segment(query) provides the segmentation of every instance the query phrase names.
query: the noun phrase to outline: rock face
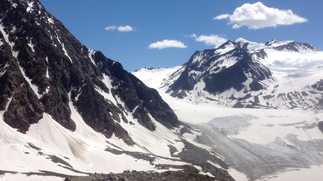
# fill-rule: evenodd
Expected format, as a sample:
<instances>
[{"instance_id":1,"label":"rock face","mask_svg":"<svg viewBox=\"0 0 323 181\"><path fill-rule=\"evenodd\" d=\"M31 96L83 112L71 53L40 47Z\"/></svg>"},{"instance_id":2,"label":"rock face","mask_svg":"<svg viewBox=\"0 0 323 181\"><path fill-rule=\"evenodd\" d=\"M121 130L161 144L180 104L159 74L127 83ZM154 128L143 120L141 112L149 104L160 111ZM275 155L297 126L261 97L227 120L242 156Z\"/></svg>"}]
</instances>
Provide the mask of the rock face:
<instances>
[{"instance_id":1,"label":"rock face","mask_svg":"<svg viewBox=\"0 0 323 181\"><path fill-rule=\"evenodd\" d=\"M255 91L265 88L259 82L266 79L271 78L271 73L268 68L267 68L260 63L252 60L249 53L245 49L234 42L228 41L216 49L213 49L195 52L185 66L185 69L181 75L170 87L170 89L176 92L183 90L189 91L193 90L195 85L201 82L205 82L205 90L211 93L221 93L231 88L233 88L239 91L243 89L248 89L249 85L249 91L255 90ZM250 78L251 82L247 85L242 84ZM223 52L228 49L230 51Z\"/></svg>"},{"instance_id":2,"label":"rock face","mask_svg":"<svg viewBox=\"0 0 323 181\"><path fill-rule=\"evenodd\" d=\"M28 130L30 124L36 123L41 119L44 112L48 113L53 119L66 128L74 131L76 127L71 115L71 105L79 112L85 122L95 130L110 138L114 134L129 144L134 144L127 132L119 125L121 121L129 123L124 115L130 114L149 130L153 131L156 127L150 117L170 128L179 125L176 115L154 89L150 89L135 77L123 69L121 64L105 57L101 52L88 49L83 45L66 29L62 23L46 11L42 5L36 0L2 0L0 6L0 110L5 110L4 119L6 123L24 133Z\"/></svg>"}]
</instances>

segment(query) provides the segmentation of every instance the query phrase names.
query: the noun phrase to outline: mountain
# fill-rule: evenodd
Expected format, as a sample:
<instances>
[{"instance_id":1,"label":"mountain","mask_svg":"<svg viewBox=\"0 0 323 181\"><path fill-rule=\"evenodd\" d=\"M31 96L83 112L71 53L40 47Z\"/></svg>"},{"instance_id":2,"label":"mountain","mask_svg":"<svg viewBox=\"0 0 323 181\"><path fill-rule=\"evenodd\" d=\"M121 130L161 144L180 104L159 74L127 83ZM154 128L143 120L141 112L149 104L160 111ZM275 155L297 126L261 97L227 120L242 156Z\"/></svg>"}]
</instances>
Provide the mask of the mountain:
<instances>
[{"instance_id":1,"label":"mountain","mask_svg":"<svg viewBox=\"0 0 323 181\"><path fill-rule=\"evenodd\" d=\"M228 41L214 49L200 51L196 51L189 60L176 72L161 84L163 87L167 87L167 92L173 96L195 102L209 102L219 104L223 104L232 107L256 107L279 108L299 108L306 109L319 107L322 96L322 90L320 90L323 75L322 73L322 62L323 52L308 44L291 41L283 41L271 40L264 44L253 42L240 38L234 41Z\"/></svg>"},{"instance_id":2,"label":"mountain","mask_svg":"<svg viewBox=\"0 0 323 181\"><path fill-rule=\"evenodd\" d=\"M183 135L190 136L201 145L208 146L212 153L219 155L223 161L229 165L228 171L235 180L319 180L323 164L323 141L322 80L323 76L322 69L322 62L323 52L308 44L291 41L282 41L272 40L265 43L256 43L240 38L234 41L228 41L217 48L195 52L186 64L171 68L142 68L132 73L141 79L148 86L157 89L162 97L173 109L181 122L199 131L199 135L194 136L187 133Z\"/></svg>"},{"instance_id":3,"label":"mountain","mask_svg":"<svg viewBox=\"0 0 323 181\"><path fill-rule=\"evenodd\" d=\"M5 110L4 119L9 125L23 133L27 131L30 125L39 121L44 113L49 114L63 126L75 132L75 123L70 117L71 113L69 102L71 101L87 123L109 138L114 134L131 144L131 140L127 134L114 120L128 122L122 114L129 112L133 114L134 118L140 118L140 124L151 130L155 130L155 127L148 115L148 111L153 118L170 128L179 125L176 116L169 107L160 97L156 91L147 87L138 79L124 70L121 64L105 57L101 52L88 49L70 34L59 21L45 11L38 1L21 1L16 3L8 1L2 2L1 29L2 48L1 55L1 110ZM107 96L113 99L109 100L103 99Z\"/></svg>"},{"instance_id":4,"label":"mountain","mask_svg":"<svg viewBox=\"0 0 323 181\"><path fill-rule=\"evenodd\" d=\"M176 115L169 105L164 101L156 90L148 87L138 78L124 70L121 64L106 57L99 51L92 50L83 45L66 29L62 23L45 10L41 3L36 0L1 0L0 5L0 146L1 150L0 175L8 176L12 179L16 178L23 179L30 175L41 180L43 176L62 177L80 175L88 175L95 172L122 172L126 170L151 170L166 171L170 168L177 170L188 170L198 173L203 173L223 179L232 180L225 169L227 165L209 152L190 143L180 133L185 126L181 125ZM197 155L194 150L204 154L204 159L190 158L191 154ZM213 163L220 164L222 168L214 167Z\"/></svg>"}]
</instances>

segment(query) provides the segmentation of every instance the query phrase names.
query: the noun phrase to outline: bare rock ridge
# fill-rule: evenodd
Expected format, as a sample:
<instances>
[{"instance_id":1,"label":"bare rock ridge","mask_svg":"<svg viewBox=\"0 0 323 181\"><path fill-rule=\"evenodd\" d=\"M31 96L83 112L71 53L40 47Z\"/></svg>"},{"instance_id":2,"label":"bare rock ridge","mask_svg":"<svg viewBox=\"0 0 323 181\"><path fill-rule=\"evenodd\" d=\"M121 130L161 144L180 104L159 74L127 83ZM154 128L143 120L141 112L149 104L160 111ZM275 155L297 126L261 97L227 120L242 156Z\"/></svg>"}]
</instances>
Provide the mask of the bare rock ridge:
<instances>
[{"instance_id":1,"label":"bare rock ridge","mask_svg":"<svg viewBox=\"0 0 323 181\"><path fill-rule=\"evenodd\" d=\"M120 125L120 121L129 122L124 115L131 114L144 126L151 131L155 131L155 126L149 114L157 121L169 128L179 125L176 115L155 90L147 87L138 79L123 69L120 63L107 58L100 52L91 50L83 45L66 29L62 23L46 11L44 7L36 0L2 0L0 6L0 110L5 110L4 119L6 123L24 133L28 130L30 124L37 123L42 117L44 113L48 113L53 119L66 128L74 131L76 128L75 123L71 118L71 111L70 106L74 106L87 124L97 131L109 138L114 134L129 144L134 143L126 131ZM112 96L113 102L103 96L108 94Z\"/></svg>"}]
</instances>

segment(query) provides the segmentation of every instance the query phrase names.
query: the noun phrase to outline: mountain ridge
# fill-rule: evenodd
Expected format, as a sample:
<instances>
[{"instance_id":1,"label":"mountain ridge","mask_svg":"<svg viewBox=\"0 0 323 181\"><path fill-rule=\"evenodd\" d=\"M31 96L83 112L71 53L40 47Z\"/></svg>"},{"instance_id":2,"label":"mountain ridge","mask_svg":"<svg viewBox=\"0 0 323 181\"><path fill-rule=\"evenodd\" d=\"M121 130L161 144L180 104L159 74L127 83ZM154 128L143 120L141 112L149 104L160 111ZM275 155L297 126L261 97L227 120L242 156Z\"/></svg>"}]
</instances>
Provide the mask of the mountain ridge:
<instances>
[{"instance_id":1,"label":"mountain ridge","mask_svg":"<svg viewBox=\"0 0 323 181\"><path fill-rule=\"evenodd\" d=\"M214 49L209 49L201 51L197 51L191 56L190 60L175 72L173 76L165 77L165 81L160 83L160 87L168 88L165 91L175 97L195 102L210 102L223 104L232 107L250 107L285 108L300 108L305 109L318 107L323 93L314 88L319 87L319 83L322 77L320 72L322 52L316 48L306 43L298 43L294 41L283 41L271 40L265 43L261 43L251 42L242 38L239 38L234 41L229 40L218 47ZM305 78L310 78L311 82L307 82ZM298 82L291 82L296 79Z\"/></svg>"}]
</instances>

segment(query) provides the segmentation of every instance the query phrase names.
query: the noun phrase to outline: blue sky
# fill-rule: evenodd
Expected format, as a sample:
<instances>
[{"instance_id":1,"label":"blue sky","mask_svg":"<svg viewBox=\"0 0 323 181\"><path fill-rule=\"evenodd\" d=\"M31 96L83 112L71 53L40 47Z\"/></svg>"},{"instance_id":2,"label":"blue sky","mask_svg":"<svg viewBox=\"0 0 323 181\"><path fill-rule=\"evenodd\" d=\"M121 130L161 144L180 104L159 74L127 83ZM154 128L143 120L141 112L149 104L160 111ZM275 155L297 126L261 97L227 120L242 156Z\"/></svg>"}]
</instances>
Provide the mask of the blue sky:
<instances>
[{"instance_id":1,"label":"blue sky","mask_svg":"<svg viewBox=\"0 0 323 181\"><path fill-rule=\"evenodd\" d=\"M226 40L234 40L240 37L255 42L264 43L272 39L283 40L293 40L310 44L323 51L323 0L265 0L261 1L227 0L130 0L96 0L92 1L86 0L40 0L47 10L64 24L67 29L88 48L101 51L109 58L121 63L126 70L130 72L143 67L171 67L184 64L196 50L211 49Z\"/></svg>"}]
</instances>

